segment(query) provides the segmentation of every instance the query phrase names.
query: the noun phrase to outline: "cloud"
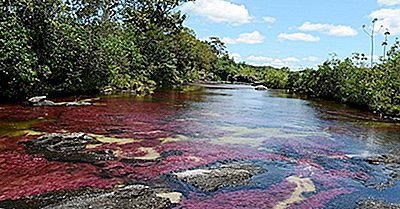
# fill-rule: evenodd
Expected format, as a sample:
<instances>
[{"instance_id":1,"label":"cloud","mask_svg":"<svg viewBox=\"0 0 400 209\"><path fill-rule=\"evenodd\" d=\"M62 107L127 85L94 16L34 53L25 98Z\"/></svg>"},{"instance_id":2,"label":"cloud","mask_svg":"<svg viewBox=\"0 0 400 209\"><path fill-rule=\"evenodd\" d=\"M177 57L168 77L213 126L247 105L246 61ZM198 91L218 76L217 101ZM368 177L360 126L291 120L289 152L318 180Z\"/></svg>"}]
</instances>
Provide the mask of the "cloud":
<instances>
[{"instance_id":1,"label":"cloud","mask_svg":"<svg viewBox=\"0 0 400 209\"><path fill-rule=\"evenodd\" d=\"M260 62L273 61L274 59L270 57L260 56L256 56L252 55L248 57L247 56L246 60Z\"/></svg>"},{"instance_id":2,"label":"cloud","mask_svg":"<svg viewBox=\"0 0 400 209\"><path fill-rule=\"evenodd\" d=\"M239 25L243 24L250 23L251 19L252 19L247 8L243 5L235 4L225 0L198 0L194 2L189 2L183 5L182 8L183 11L191 13L195 15L205 17L214 22L219 23L228 23L234 25Z\"/></svg>"},{"instance_id":3,"label":"cloud","mask_svg":"<svg viewBox=\"0 0 400 209\"><path fill-rule=\"evenodd\" d=\"M276 18L275 17L267 16L265 17L263 17L264 22L269 23L267 24L272 24L276 22Z\"/></svg>"},{"instance_id":4,"label":"cloud","mask_svg":"<svg viewBox=\"0 0 400 209\"><path fill-rule=\"evenodd\" d=\"M320 38L318 36L314 36L309 34L301 33L294 33L290 34L284 33L282 33L278 35L278 38L281 40L299 41L312 42L316 42L320 41Z\"/></svg>"},{"instance_id":5,"label":"cloud","mask_svg":"<svg viewBox=\"0 0 400 209\"><path fill-rule=\"evenodd\" d=\"M241 59L241 55L238 53L230 53L229 56L230 58L237 62L239 62Z\"/></svg>"},{"instance_id":6,"label":"cloud","mask_svg":"<svg viewBox=\"0 0 400 209\"><path fill-rule=\"evenodd\" d=\"M294 67L295 64L301 62L299 58L293 57L279 58L275 58L263 56L255 56L253 55L246 58L249 64L256 66L270 66L278 68L287 67Z\"/></svg>"},{"instance_id":7,"label":"cloud","mask_svg":"<svg viewBox=\"0 0 400 209\"><path fill-rule=\"evenodd\" d=\"M325 24L321 24L317 23L317 24L306 22L301 26L300 25L299 30L304 31L311 32L309 31L314 31L318 32L332 36L346 37L347 36L354 36L358 35L358 31L349 26L341 25Z\"/></svg>"},{"instance_id":8,"label":"cloud","mask_svg":"<svg viewBox=\"0 0 400 209\"><path fill-rule=\"evenodd\" d=\"M301 60L311 62L315 62L319 61L319 58L314 56L308 56L310 57L306 57Z\"/></svg>"},{"instance_id":9,"label":"cloud","mask_svg":"<svg viewBox=\"0 0 400 209\"><path fill-rule=\"evenodd\" d=\"M294 57L288 57L281 60L284 62L300 62L300 60L298 58Z\"/></svg>"},{"instance_id":10,"label":"cloud","mask_svg":"<svg viewBox=\"0 0 400 209\"><path fill-rule=\"evenodd\" d=\"M400 35L400 9L381 9L371 13L369 16L372 18L378 18L378 25L383 25L384 27L389 29L389 30L392 35Z\"/></svg>"},{"instance_id":11,"label":"cloud","mask_svg":"<svg viewBox=\"0 0 400 209\"><path fill-rule=\"evenodd\" d=\"M378 0L378 4L386 6L389 6L400 5L400 0Z\"/></svg>"},{"instance_id":12,"label":"cloud","mask_svg":"<svg viewBox=\"0 0 400 209\"><path fill-rule=\"evenodd\" d=\"M259 31L255 31L253 32L240 34L238 38L233 38L225 37L221 40L225 43L228 44L241 44L239 43L248 44L256 44L263 43L265 38L264 37Z\"/></svg>"}]
</instances>

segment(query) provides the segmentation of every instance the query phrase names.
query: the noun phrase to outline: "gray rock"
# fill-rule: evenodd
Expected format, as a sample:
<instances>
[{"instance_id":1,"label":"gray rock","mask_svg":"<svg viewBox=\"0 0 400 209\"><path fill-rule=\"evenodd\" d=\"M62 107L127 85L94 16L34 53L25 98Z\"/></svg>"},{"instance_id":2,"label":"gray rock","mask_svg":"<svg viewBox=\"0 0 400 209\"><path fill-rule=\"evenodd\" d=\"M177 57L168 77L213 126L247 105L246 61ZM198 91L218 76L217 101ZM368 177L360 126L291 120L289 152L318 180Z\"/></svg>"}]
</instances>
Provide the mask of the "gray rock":
<instances>
[{"instance_id":1,"label":"gray rock","mask_svg":"<svg viewBox=\"0 0 400 209\"><path fill-rule=\"evenodd\" d=\"M392 155L393 154L389 154L387 155L383 155L373 156L368 158L367 161L372 164L400 164L400 156Z\"/></svg>"},{"instance_id":2,"label":"gray rock","mask_svg":"<svg viewBox=\"0 0 400 209\"><path fill-rule=\"evenodd\" d=\"M61 202L44 207L44 209L85 209L89 208L104 209L111 209L115 208L126 209L159 209L170 208L172 205L171 201L167 198L164 198L157 195L156 191L146 186L140 185L132 185L112 191L97 193L90 194L86 194L68 199Z\"/></svg>"},{"instance_id":3,"label":"gray rock","mask_svg":"<svg viewBox=\"0 0 400 209\"><path fill-rule=\"evenodd\" d=\"M261 91L265 91L269 89L268 88L262 85L259 85L255 87L255 90Z\"/></svg>"},{"instance_id":4,"label":"gray rock","mask_svg":"<svg viewBox=\"0 0 400 209\"><path fill-rule=\"evenodd\" d=\"M386 154L388 155L383 155L371 156L365 159L364 160L370 164L384 166L385 174L387 175L387 179L385 182L381 182L376 184L368 185L368 187L373 188L379 190L385 190L385 189L393 187L397 185L398 181L400 181L400 156L399 156L392 154Z\"/></svg>"},{"instance_id":5,"label":"gray rock","mask_svg":"<svg viewBox=\"0 0 400 209\"><path fill-rule=\"evenodd\" d=\"M400 204L397 204L389 203L379 200L367 199L369 200L363 200L359 202L358 203L357 209L400 209Z\"/></svg>"},{"instance_id":6,"label":"gray rock","mask_svg":"<svg viewBox=\"0 0 400 209\"><path fill-rule=\"evenodd\" d=\"M45 96L35 96L37 97L33 97L27 100L31 103L36 103L46 100L47 97Z\"/></svg>"},{"instance_id":7,"label":"gray rock","mask_svg":"<svg viewBox=\"0 0 400 209\"><path fill-rule=\"evenodd\" d=\"M29 99L28 100L29 103L33 106L56 106L57 104L52 101L49 100L48 101L46 96L36 96L38 97L33 97Z\"/></svg>"},{"instance_id":8,"label":"gray rock","mask_svg":"<svg viewBox=\"0 0 400 209\"><path fill-rule=\"evenodd\" d=\"M199 169L189 170L181 172L172 173L171 175L175 178L181 181L192 185L200 190L204 192L209 192L216 191L221 188L225 187L229 187L242 186L248 184L250 179L255 175L264 172L264 169L258 166L252 164L248 164L230 163L232 164L227 164L214 168Z\"/></svg>"},{"instance_id":9,"label":"gray rock","mask_svg":"<svg viewBox=\"0 0 400 209\"><path fill-rule=\"evenodd\" d=\"M115 157L111 150L89 150L85 147L90 144L99 144L100 142L94 138L87 135L83 133L54 133L45 135L33 140L21 143L26 147L27 151L33 154L40 154L44 155L47 159L52 160L62 161L69 162L84 162L93 163L99 161L113 160Z\"/></svg>"}]
</instances>

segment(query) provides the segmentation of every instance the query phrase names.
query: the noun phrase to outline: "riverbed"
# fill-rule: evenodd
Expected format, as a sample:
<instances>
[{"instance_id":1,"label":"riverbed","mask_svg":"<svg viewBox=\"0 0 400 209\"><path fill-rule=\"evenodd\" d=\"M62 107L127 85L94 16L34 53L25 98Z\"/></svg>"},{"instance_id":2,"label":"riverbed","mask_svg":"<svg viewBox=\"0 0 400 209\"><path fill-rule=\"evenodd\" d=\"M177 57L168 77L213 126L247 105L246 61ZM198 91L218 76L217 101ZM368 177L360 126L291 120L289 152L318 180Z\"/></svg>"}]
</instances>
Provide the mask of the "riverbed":
<instances>
[{"instance_id":1,"label":"riverbed","mask_svg":"<svg viewBox=\"0 0 400 209\"><path fill-rule=\"evenodd\" d=\"M116 204L132 206L125 202L134 195L128 192L134 191L137 208L158 205L153 208L340 208L351 208L364 207L368 201L377 201L395 207L400 204L400 161L398 157L400 148L400 124L383 120L370 113L330 101L303 99L279 90L256 91L249 85L191 85L179 89L158 91L154 95L142 97L127 95L100 96L91 106L79 106L31 107L25 104L0 104L0 208L76 208L89 206L101 208L113 201L111 197L121 198ZM60 143L55 151L46 146L55 145L40 143L41 137L52 133L62 134L81 133L89 140L79 144L79 151Z\"/></svg>"}]
</instances>

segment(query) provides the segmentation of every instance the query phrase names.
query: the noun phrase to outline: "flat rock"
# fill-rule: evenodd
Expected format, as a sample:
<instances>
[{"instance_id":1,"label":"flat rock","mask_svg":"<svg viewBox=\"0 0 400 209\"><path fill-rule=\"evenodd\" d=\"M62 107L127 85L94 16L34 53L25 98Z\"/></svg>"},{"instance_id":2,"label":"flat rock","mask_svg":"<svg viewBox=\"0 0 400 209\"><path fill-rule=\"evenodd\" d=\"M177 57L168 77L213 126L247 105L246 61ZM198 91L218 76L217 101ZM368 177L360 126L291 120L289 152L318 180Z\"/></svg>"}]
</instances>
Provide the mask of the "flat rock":
<instances>
[{"instance_id":1,"label":"flat rock","mask_svg":"<svg viewBox=\"0 0 400 209\"><path fill-rule=\"evenodd\" d=\"M398 204L388 203L381 200L377 200L369 199L368 200L364 200L359 202L358 203L357 209L400 209L400 204Z\"/></svg>"},{"instance_id":2,"label":"flat rock","mask_svg":"<svg viewBox=\"0 0 400 209\"><path fill-rule=\"evenodd\" d=\"M268 88L262 85L259 85L255 87L255 90L261 91L265 91L269 89Z\"/></svg>"},{"instance_id":3,"label":"flat rock","mask_svg":"<svg viewBox=\"0 0 400 209\"><path fill-rule=\"evenodd\" d=\"M142 185L132 185L112 191L97 193L89 194L85 194L80 196L74 197L64 200L61 202L44 207L44 209L85 209L89 208L104 209L120 208L121 209L159 209L170 208L172 204L169 198L158 195L156 191L146 186Z\"/></svg>"},{"instance_id":4,"label":"flat rock","mask_svg":"<svg viewBox=\"0 0 400 209\"><path fill-rule=\"evenodd\" d=\"M28 102L32 103L36 103L40 102L44 100L46 100L47 97L45 96L35 96L37 97L33 97L29 99L28 98Z\"/></svg>"},{"instance_id":5,"label":"flat rock","mask_svg":"<svg viewBox=\"0 0 400 209\"><path fill-rule=\"evenodd\" d=\"M89 150L85 147L90 144L97 144L101 143L101 142L92 137L87 135L83 133L54 133L45 135L33 140L21 143L25 146L29 153L36 154L40 154L44 155L47 159L52 160L71 162L87 162L91 163L100 161L112 160L116 158L111 150Z\"/></svg>"},{"instance_id":6,"label":"flat rock","mask_svg":"<svg viewBox=\"0 0 400 209\"><path fill-rule=\"evenodd\" d=\"M258 166L251 164L246 164L232 163L230 164L225 164L218 167L210 168L189 170L181 172L172 173L171 175L175 178L181 181L189 184L204 192L212 192L224 187L229 187L242 186L248 184L250 180L253 176L258 174L264 172L264 169Z\"/></svg>"},{"instance_id":7,"label":"flat rock","mask_svg":"<svg viewBox=\"0 0 400 209\"><path fill-rule=\"evenodd\" d=\"M400 156L392 155L393 154L389 154L387 155L383 155L373 156L368 158L367 161L372 164L400 164Z\"/></svg>"}]
</instances>

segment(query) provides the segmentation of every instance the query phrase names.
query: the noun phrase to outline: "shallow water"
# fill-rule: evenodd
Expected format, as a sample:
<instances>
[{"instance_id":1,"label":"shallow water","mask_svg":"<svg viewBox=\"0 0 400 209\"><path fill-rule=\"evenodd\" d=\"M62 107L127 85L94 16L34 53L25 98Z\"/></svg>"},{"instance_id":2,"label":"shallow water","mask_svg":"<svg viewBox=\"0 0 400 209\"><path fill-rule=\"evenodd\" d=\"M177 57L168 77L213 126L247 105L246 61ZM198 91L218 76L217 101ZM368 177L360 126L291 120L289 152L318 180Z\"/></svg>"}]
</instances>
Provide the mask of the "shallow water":
<instances>
[{"instance_id":1,"label":"shallow water","mask_svg":"<svg viewBox=\"0 0 400 209\"><path fill-rule=\"evenodd\" d=\"M399 165L393 166L370 164L366 158L384 154L397 154L400 147L400 125L387 121L382 121L371 114L332 102L300 99L279 90L264 91L254 91L250 86L232 85L187 86L180 90L161 91L152 96L139 98L125 95L103 97L92 106L76 107L32 107L14 104L0 105L0 201L12 202L44 194L90 187L110 189L118 185L143 184L153 187L163 187L172 192L178 192L184 195L174 207L181 208L355 208L358 202L368 198L378 199L400 204ZM102 144L90 145L85 149L102 150L112 150L117 159L99 163L91 163L50 160L39 154L30 154L20 142L28 141L46 133L83 132L97 138ZM170 172L199 168L205 168L218 162L228 162L232 161L256 164L267 171L253 177L248 185L222 188L212 192L203 192L196 188L172 178Z\"/></svg>"}]
</instances>

